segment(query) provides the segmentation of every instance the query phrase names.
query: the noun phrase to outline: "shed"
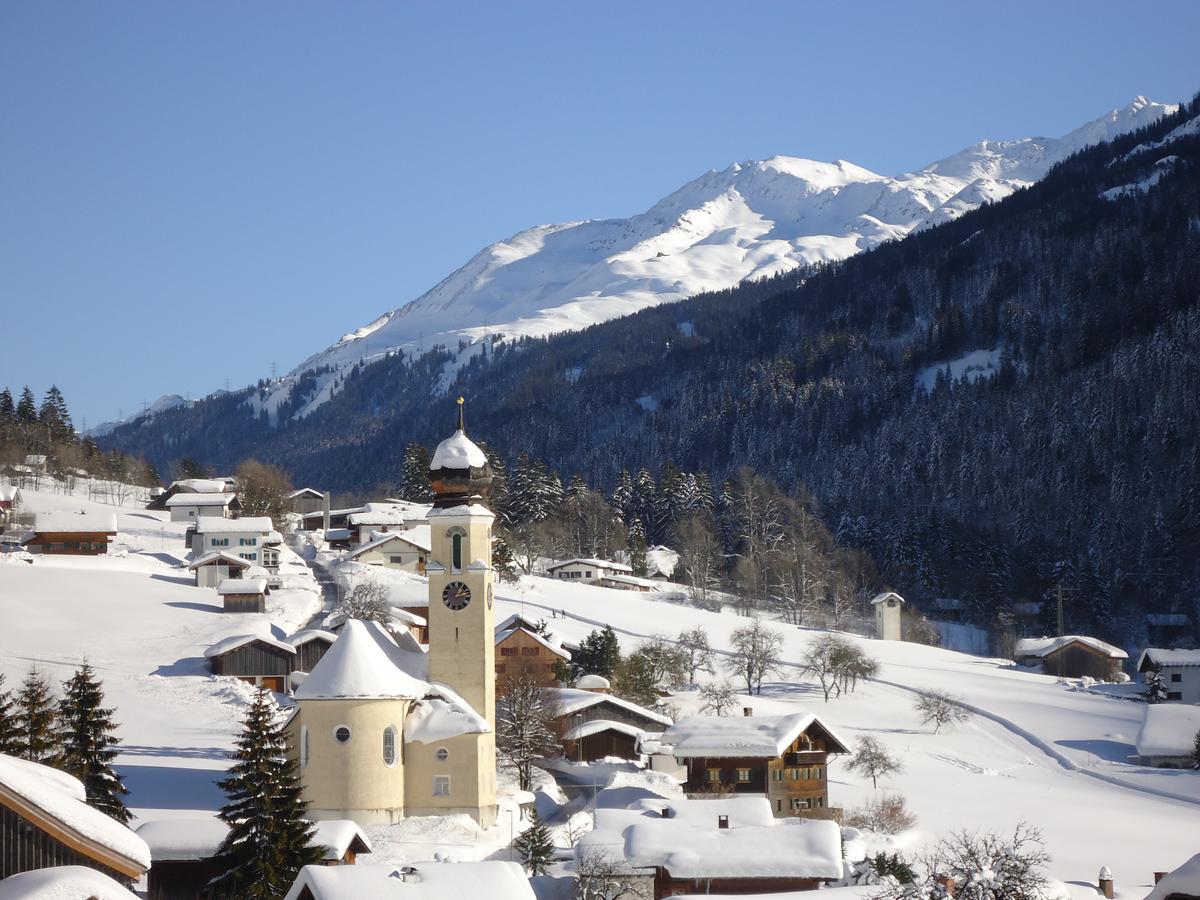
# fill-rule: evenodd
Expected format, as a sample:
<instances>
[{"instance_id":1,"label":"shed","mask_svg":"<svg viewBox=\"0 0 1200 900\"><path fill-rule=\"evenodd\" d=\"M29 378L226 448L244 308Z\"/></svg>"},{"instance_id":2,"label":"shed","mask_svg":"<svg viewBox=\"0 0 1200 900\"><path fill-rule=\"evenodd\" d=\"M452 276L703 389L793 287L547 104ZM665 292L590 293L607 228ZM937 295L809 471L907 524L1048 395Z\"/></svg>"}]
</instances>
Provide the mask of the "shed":
<instances>
[{"instance_id":1,"label":"shed","mask_svg":"<svg viewBox=\"0 0 1200 900\"><path fill-rule=\"evenodd\" d=\"M1018 641L1015 650L1016 662L1026 666L1039 666L1047 674L1068 678L1078 678L1086 676L1101 680L1112 680L1128 655L1124 650L1093 637L1080 635L1067 635L1062 637L1025 638Z\"/></svg>"},{"instance_id":2,"label":"shed","mask_svg":"<svg viewBox=\"0 0 1200 900\"><path fill-rule=\"evenodd\" d=\"M265 634L241 634L227 637L208 648L205 653L215 675L235 677L250 684L263 685L276 692L285 692L288 685L288 677L295 668L297 652L293 645Z\"/></svg>"},{"instance_id":3,"label":"shed","mask_svg":"<svg viewBox=\"0 0 1200 900\"><path fill-rule=\"evenodd\" d=\"M593 719L567 729L563 735L563 751L566 758L579 762L587 762L613 757L628 760L637 760L641 758L640 743L646 733L641 729L623 722L601 719Z\"/></svg>"},{"instance_id":4,"label":"shed","mask_svg":"<svg viewBox=\"0 0 1200 900\"><path fill-rule=\"evenodd\" d=\"M223 598L224 612L243 613L264 613L266 609L266 597L270 591L266 578L231 578L223 581L217 587L218 594Z\"/></svg>"},{"instance_id":5,"label":"shed","mask_svg":"<svg viewBox=\"0 0 1200 900\"><path fill-rule=\"evenodd\" d=\"M300 631L288 638L288 643L295 648L296 655L295 666L296 670L310 673L339 635L327 630L313 628Z\"/></svg>"}]
</instances>

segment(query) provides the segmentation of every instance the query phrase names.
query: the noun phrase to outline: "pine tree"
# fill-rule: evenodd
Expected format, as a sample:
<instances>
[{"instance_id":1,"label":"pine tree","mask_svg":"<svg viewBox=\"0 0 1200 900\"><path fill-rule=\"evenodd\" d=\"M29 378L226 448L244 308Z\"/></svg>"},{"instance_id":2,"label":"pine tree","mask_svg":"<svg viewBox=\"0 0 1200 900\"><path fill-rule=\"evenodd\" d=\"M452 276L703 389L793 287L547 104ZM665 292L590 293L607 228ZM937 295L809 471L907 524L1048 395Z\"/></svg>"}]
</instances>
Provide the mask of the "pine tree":
<instances>
[{"instance_id":1,"label":"pine tree","mask_svg":"<svg viewBox=\"0 0 1200 900\"><path fill-rule=\"evenodd\" d=\"M430 455L425 446L418 442L410 442L405 449L401 477L401 494L403 499L413 502L422 503L430 502L432 498L430 483Z\"/></svg>"},{"instance_id":2,"label":"pine tree","mask_svg":"<svg viewBox=\"0 0 1200 900\"><path fill-rule=\"evenodd\" d=\"M59 737L61 746L55 762L57 767L79 779L84 785L88 804L125 825L132 817L121 798L129 793L111 764L117 753L115 746L120 742L114 733L117 727L112 719L113 709L103 707L103 689L86 659L71 679L64 684L64 696L59 705Z\"/></svg>"},{"instance_id":3,"label":"pine tree","mask_svg":"<svg viewBox=\"0 0 1200 900\"><path fill-rule=\"evenodd\" d=\"M6 387L0 390L0 422L4 422L15 418L15 407L11 391Z\"/></svg>"},{"instance_id":4,"label":"pine tree","mask_svg":"<svg viewBox=\"0 0 1200 900\"><path fill-rule=\"evenodd\" d=\"M243 731L234 754L230 777L219 784L229 798L217 815L230 828L216 858L224 873L212 881L214 897L258 900L275 900L285 895L302 866L319 862L322 851L310 845L316 829L304 817L308 806L301 798L301 786L296 763L288 754L286 734L277 720L279 712L267 688L259 687L243 721Z\"/></svg>"},{"instance_id":5,"label":"pine tree","mask_svg":"<svg viewBox=\"0 0 1200 900\"><path fill-rule=\"evenodd\" d=\"M20 746L17 737L17 712L12 693L4 689L5 676L0 672L0 754L11 755L19 755Z\"/></svg>"},{"instance_id":6,"label":"pine tree","mask_svg":"<svg viewBox=\"0 0 1200 900\"><path fill-rule=\"evenodd\" d=\"M38 422L48 429L51 439L56 442L63 442L71 440L74 435L74 431L69 413L62 392L53 384L46 393L38 412Z\"/></svg>"},{"instance_id":7,"label":"pine tree","mask_svg":"<svg viewBox=\"0 0 1200 900\"><path fill-rule=\"evenodd\" d=\"M18 420L23 423L31 424L37 422L37 408L32 390L26 385L22 391L21 397L17 404L15 412Z\"/></svg>"},{"instance_id":8,"label":"pine tree","mask_svg":"<svg viewBox=\"0 0 1200 900\"><path fill-rule=\"evenodd\" d=\"M640 519L634 519L628 530L627 539L627 547L629 555L629 563L636 577L645 577L647 573L646 542L646 536Z\"/></svg>"},{"instance_id":9,"label":"pine tree","mask_svg":"<svg viewBox=\"0 0 1200 900\"><path fill-rule=\"evenodd\" d=\"M16 696L16 726L14 735L18 746L18 756L36 762L48 762L56 753L55 726L56 711L49 685L37 671L31 668Z\"/></svg>"},{"instance_id":10,"label":"pine tree","mask_svg":"<svg viewBox=\"0 0 1200 900\"><path fill-rule=\"evenodd\" d=\"M1147 704L1157 704L1167 701L1168 690L1161 673L1158 669L1152 669L1145 675L1145 685L1143 696Z\"/></svg>"},{"instance_id":11,"label":"pine tree","mask_svg":"<svg viewBox=\"0 0 1200 900\"><path fill-rule=\"evenodd\" d=\"M535 810L531 813L530 826L514 842L514 847L524 860L526 870L531 875L545 875L552 861L554 846L550 831Z\"/></svg>"},{"instance_id":12,"label":"pine tree","mask_svg":"<svg viewBox=\"0 0 1200 900\"><path fill-rule=\"evenodd\" d=\"M593 630L580 644L579 651L573 656L571 664L574 677L585 674L596 674L611 679L615 672L620 661L620 653L619 642L611 626L607 625L602 629Z\"/></svg>"}]
</instances>

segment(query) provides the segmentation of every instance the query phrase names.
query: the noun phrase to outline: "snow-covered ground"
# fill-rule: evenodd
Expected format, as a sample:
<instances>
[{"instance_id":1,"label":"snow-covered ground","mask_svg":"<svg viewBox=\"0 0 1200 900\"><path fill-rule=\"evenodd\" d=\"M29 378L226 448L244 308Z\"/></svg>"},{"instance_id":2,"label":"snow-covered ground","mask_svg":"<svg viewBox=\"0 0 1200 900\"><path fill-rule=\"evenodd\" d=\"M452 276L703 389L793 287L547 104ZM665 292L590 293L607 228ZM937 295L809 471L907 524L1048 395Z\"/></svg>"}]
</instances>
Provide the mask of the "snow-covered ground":
<instances>
[{"instance_id":1,"label":"snow-covered ground","mask_svg":"<svg viewBox=\"0 0 1200 900\"><path fill-rule=\"evenodd\" d=\"M1042 829L1052 860L1049 873L1061 882L1093 882L1101 864L1112 868L1123 897L1140 898L1154 870L1170 870L1195 853L1200 836L1200 772L1149 769L1129 763L1145 707L1117 694L1096 693L994 660L923 646L850 637L882 664L879 679L825 705L818 689L789 667L747 704L763 714L816 710L848 741L872 734L904 760L904 772L880 782L880 789L903 793L919 824L898 838L899 847L915 849L955 828L1006 830L1023 818ZM118 763L131 790L130 804L142 818L210 815L223 798L213 782L225 767L249 688L206 674L203 650L220 638L258 626L286 634L303 624L320 606L315 586L276 593L266 616L231 616L220 613L215 590L195 588L182 569L184 525L164 522L165 515L127 508L118 511L118 537L112 555L98 558L38 557L34 564L0 564L0 667L13 687L34 664L56 682L66 678L85 654L101 675L125 742ZM730 632L746 620L656 600L654 596L528 577L516 585L498 585L497 620L517 611L545 619L564 638L578 640L603 623L612 623L626 652L643 637L702 625L719 651L728 649ZM362 861L384 864L445 854L462 859L503 855L515 822L515 793L509 785L498 825L482 834L469 821L419 820L370 831L377 852ZM912 709L913 691L938 687L960 696L979 712L966 725L934 735ZM840 760L830 770L831 804L846 808L862 804L873 791ZM105 505L42 491L22 491L31 510L109 509ZM786 661L796 663L818 632L783 625ZM401 574L391 579L393 597L425 600L425 579ZM669 702L686 714L698 706L695 693L681 693ZM553 813L552 785L538 801Z\"/></svg>"}]
</instances>

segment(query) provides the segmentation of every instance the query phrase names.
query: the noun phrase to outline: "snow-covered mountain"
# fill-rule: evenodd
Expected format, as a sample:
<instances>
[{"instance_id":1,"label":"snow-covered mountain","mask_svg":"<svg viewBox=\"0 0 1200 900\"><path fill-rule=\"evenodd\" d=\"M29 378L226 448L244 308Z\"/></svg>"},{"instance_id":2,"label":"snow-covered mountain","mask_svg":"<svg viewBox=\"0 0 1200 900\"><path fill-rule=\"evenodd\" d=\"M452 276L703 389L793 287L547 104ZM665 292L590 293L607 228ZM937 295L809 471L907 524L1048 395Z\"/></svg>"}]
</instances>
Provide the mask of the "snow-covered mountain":
<instances>
[{"instance_id":1,"label":"snow-covered mountain","mask_svg":"<svg viewBox=\"0 0 1200 900\"><path fill-rule=\"evenodd\" d=\"M339 385L339 370L399 348L407 351L480 342L485 336L516 337L579 329L652 306L820 261L841 259L917 230L952 220L983 203L998 200L1044 176L1051 166L1080 149L1152 123L1177 107L1140 98L1059 138L1032 137L1006 141L982 141L920 170L896 176L881 175L842 160L831 163L786 156L734 164L702 175L640 214L627 219L587 220L534 227L491 245L422 296L343 336L331 347L306 359L259 403L272 414L287 399L301 374L327 365L332 370L309 381L301 416L325 401Z\"/></svg>"}]
</instances>

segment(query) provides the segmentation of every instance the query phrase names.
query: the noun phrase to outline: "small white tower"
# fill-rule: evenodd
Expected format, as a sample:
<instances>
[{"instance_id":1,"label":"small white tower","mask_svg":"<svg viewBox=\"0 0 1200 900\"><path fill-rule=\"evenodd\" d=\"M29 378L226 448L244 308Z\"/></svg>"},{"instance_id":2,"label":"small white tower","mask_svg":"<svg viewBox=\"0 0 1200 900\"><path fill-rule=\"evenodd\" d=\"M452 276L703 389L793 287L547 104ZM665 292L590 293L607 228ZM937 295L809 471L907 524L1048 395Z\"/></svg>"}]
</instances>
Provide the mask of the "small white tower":
<instances>
[{"instance_id":1,"label":"small white tower","mask_svg":"<svg viewBox=\"0 0 1200 900\"><path fill-rule=\"evenodd\" d=\"M894 592L883 592L873 598L871 602L874 608L875 616L876 635L878 639L898 641L902 639L901 615L904 599Z\"/></svg>"}]
</instances>

